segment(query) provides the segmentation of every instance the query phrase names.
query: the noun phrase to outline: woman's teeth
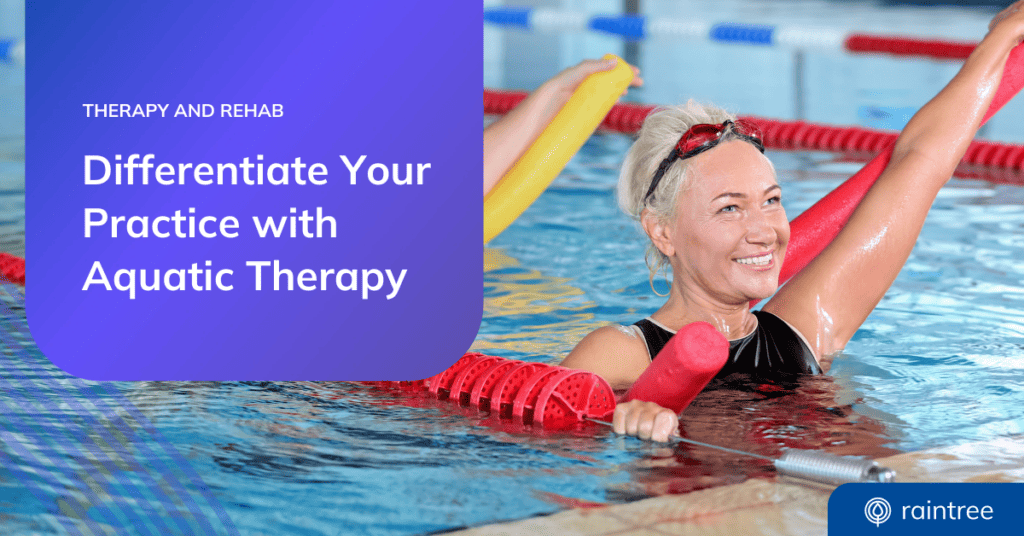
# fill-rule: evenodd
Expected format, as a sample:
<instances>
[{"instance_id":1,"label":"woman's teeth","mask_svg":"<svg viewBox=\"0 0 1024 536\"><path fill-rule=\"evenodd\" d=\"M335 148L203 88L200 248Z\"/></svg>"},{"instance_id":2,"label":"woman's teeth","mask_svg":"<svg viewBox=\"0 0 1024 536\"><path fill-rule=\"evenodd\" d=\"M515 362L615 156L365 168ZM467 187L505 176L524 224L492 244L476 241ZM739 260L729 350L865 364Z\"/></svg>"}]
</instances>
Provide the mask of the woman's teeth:
<instances>
[{"instance_id":1,"label":"woman's teeth","mask_svg":"<svg viewBox=\"0 0 1024 536\"><path fill-rule=\"evenodd\" d=\"M736 259L736 262L742 264L760 266L765 266L769 264L772 260L772 254L770 252L762 256L756 257L750 257L746 258Z\"/></svg>"}]
</instances>

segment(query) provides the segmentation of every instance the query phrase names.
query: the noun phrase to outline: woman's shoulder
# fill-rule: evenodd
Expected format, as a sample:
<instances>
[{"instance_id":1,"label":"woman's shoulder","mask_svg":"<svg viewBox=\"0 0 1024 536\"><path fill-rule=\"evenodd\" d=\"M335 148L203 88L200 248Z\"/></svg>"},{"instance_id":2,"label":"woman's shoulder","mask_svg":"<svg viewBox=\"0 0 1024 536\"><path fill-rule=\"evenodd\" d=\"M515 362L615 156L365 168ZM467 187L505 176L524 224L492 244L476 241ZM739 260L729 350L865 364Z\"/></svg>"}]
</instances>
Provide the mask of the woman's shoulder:
<instances>
[{"instance_id":1,"label":"woman's shoulder","mask_svg":"<svg viewBox=\"0 0 1024 536\"><path fill-rule=\"evenodd\" d=\"M602 376L615 389L628 388L650 364L645 342L640 334L632 326L608 325L597 329L584 337L561 363L563 367L590 371Z\"/></svg>"}]
</instances>

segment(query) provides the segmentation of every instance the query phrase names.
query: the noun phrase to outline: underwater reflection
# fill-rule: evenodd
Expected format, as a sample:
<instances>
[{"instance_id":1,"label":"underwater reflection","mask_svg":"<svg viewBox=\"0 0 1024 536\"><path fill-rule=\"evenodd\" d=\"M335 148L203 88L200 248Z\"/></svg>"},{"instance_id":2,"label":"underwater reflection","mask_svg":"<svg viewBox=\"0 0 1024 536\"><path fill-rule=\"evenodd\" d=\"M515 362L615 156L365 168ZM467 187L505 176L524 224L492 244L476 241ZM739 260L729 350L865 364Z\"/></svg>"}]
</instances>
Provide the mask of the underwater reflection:
<instances>
[{"instance_id":1,"label":"underwater reflection","mask_svg":"<svg viewBox=\"0 0 1024 536\"><path fill-rule=\"evenodd\" d=\"M523 267L518 260L495 248L485 248L484 299L484 325L472 347L473 351L510 357L526 355L541 356L557 361L557 357L567 353L578 340L601 325L592 311L596 304L583 298L583 291L569 284L571 279L548 276L537 270Z\"/></svg>"}]
</instances>

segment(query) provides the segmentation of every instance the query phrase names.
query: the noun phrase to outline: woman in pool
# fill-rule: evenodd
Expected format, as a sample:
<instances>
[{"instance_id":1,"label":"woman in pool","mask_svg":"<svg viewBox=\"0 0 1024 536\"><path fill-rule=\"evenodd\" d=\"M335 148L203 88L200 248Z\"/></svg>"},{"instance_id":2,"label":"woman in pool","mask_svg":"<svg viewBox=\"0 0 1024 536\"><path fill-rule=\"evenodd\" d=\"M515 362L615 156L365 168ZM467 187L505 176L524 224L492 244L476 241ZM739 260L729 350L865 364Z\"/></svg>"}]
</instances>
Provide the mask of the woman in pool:
<instances>
[{"instance_id":1,"label":"woman in pool","mask_svg":"<svg viewBox=\"0 0 1024 536\"><path fill-rule=\"evenodd\" d=\"M898 139L889 164L833 242L783 288L777 289L790 232L774 170L756 136L722 110L692 104L651 114L624 162L619 182L619 201L624 210L640 222L651 242L647 255L652 277L663 265L671 266L672 280L667 302L649 317L632 326L605 326L586 336L566 358L562 366L592 371L604 377L615 389L629 388L675 331L692 322L707 321L730 341L730 359L717 377L739 372L767 378L780 373L821 373L821 365L848 342L891 285L910 254L934 199L953 173L976 132L999 83L1009 53L1024 37L1024 2L1019 0L994 18L989 31L951 82L913 117ZM665 442L677 430L678 417L670 410L649 402L633 401L617 406L613 422L614 431ZM749 301L773 296L758 313L749 311Z\"/></svg>"}]
</instances>

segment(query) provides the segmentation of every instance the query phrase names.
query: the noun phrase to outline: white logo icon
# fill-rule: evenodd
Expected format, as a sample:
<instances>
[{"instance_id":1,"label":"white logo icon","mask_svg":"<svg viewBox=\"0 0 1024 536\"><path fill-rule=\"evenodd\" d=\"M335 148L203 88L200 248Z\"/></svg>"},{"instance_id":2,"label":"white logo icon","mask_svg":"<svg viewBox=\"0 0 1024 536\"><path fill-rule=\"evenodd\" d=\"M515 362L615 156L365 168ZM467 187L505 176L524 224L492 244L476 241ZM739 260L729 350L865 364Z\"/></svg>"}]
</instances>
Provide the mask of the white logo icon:
<instances>
[{"instance_id":1,"label":"white logo icon","mask_svg":"<svg viewBox=\"0 0 1024 536\"><path fill-rule=\"evenodd\" d=\"M864 511L865 515L869 522L874 523L877 527L888 520L891 514L891 507L887 500L880 497L870 499L866 504Z\"/></svg>"}]
</instances>

